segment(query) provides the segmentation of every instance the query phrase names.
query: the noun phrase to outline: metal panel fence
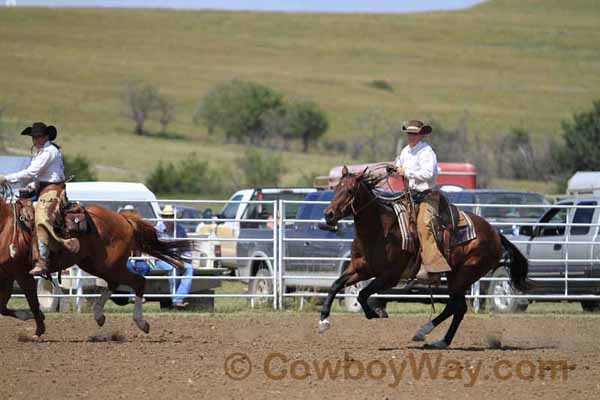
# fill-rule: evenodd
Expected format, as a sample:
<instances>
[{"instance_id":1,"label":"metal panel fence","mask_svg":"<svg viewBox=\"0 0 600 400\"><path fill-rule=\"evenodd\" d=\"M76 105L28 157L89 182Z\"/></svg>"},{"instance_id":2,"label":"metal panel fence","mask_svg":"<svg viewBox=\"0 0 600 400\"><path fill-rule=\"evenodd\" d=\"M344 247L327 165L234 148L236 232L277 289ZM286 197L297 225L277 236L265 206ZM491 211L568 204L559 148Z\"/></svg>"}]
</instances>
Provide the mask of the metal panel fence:
<instances>
[{"instance_id":1,"label":"metal panel fence","mask_svg":"<svg viewBox=\"0 0 600 400\"><path fill-rule=\"evenodd\" d=\"M349 260L348 251L353 238L327 237L291 237L287 234L294 227L323 221L285 218L286 208L293 204L305 204L305 202L284 200L272 201L163 200L156 203L185 205L237 203L269 205L273 209L272 219L226 218L178 218L176 214L172 221L175 226L179 223L191 222L203 225L210 233L192 235L192 239L208 250L213 246L227 246L234 253L220 254L209 251L192 254L189 260L199 270L205 271L201 276L179 276L172 272L163 276L146 276L151 281L171 282L167 293L145 293L147 297L170 299L178 297L173 282L186 279L194 281L220 283L226 281L239 281L247 284L254 280L270 280L269 292L251 293L244 287L235 293L220 293L208 292L187 294L185 298L234 298L267 299L274 309L284 308L286 298L326 296L326 290ZM490 291L489 286L495 282L501 282L500 289L509 289L506 285L508 278L487 276L472 286L469 296L477 308L482 299L570 300L600 301L600 222L598 217L600 205L596 204L587 205L458 204L459 207L500 208L504 209L533 208L567 210L557 218L535 223L508 219L491 223L498 228L509 227L516 232L523 225L532 226L540 234L533 239L516 236L509 237L529 259L532 281L544 284L555 282L563 284L558 293L556 285L546 293L517 294L500 290ZM41 298L75 298L78 304L82 299L99 296L94 293L86 293L84 282L97 279L75 270L70 275L71 283L68 289L41 294ZM254 243L266 242L269 254L263 253L259 256L239 256L235 250L236 246L243 241ZM296 254L297 244L338 244L337 250L325 255L307 252ZM269 236L237 238L241 223L260 225L266 230L270 230ZM242 269L234 267L248 265L254 261L264 261L271 265L269 278L253 275L251 268ZM430 298L429 293L373 295L389 299ZM238 273L234 276L224 276L218 265L226 261ZM166 219L148 218L158 224L164 223ZM126 292L112 297L131 297ZM351 294L339 294L340 298L356 296ZM147 260L147 257L137 257L130 260ZM135 206L139 199L128 202ZM433 298L447 297L444 293ZM343 220L340 224L354 224ZM327 204L321 201L310 204ZM577 210L592 210L586 213ZM585 222L574 222L581 219ZM210 274L211 269L216 273Z\"/></svg>"}]
</instances>

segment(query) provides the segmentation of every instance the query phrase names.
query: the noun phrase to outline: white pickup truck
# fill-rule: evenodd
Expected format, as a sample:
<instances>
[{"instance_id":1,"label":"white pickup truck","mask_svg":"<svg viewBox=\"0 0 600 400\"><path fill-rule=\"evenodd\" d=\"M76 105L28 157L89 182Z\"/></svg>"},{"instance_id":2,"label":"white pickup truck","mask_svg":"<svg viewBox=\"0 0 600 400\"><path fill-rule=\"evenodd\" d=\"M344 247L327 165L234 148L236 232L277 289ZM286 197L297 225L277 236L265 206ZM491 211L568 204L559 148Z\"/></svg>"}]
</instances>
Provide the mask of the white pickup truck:
<instances>
[{"instance_id":1,"label":"white pickup truck","mask_svg":"<svg viewBox=\"0 0 600 400\"><path fill-rule=\"evenodd\" d=\"M312 188L256 188L239 190L232 195L221 211L217 214L212 222L199 224L195 232L206 235L212 234L218 239L226 239L221 242L222 266L235 272L236 267L237 243L234 239L239 238L240 227L257 227L257 223L243 221L248 220L262 219L267 220L273 217L273 203L247 203L255 201L261 201L270 202L280 200L303 200L306 195L318 189ZM298 205L290 205L286 210L286 217L295 218Z\"/></svg>"}]
</instances>

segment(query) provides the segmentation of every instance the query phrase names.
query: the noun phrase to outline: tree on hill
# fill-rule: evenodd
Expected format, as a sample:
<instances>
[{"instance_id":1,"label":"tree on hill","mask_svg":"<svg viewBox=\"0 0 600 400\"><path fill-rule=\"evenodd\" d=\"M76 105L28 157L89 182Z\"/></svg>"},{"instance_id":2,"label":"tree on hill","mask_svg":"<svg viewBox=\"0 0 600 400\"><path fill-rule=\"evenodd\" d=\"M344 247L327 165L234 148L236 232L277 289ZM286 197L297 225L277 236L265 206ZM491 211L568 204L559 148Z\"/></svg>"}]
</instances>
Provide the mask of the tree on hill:
<instances>
[{"instance_id":1,"label":"tree on hill","mask_svg":"<svg viewBox=\"0 0 600 400\"><path fill-rule=\"evenodd\" d=\"M121 92L122 110L123 115L130 119L134 122L134 133L141 136L146 134L145 125L146 121L152 118L157 119L161 125L162 131L166 130L167 125L174 121L175 117L174 110L174 106L168 98L161 94L159 89L155 86L141 81L129 81L124 84Z\"/></svg>"},{"instance_id":2,"label":"tree on hill","mask_svg":"<svg viewBox=\"0 0 600 400\"><path fill-rule=\"evenodd\" d=\"M264 85L257 83L238 79L219 84L202 98L194 118L194 123L204 123L210 134L218 129L224 133L228 141L234 140L238 142L248 141L253 144L260 144L264 139L266 134L262 117L269 110L279 107L282 101L282 94Z\"/></svg>"},{"instance_id":3,"label":"tree on hill","mask_svg":"<svg viewBox=\"0 0 600 400\"><path fill-rule=\"evenodd\" d=\"M303 152L307 152L310 143L322 136L329 128L329 124L325 113L314 101L308 100L297 100L289 102L286 106L290 115L291 129L295 136L299 138L302 142L303 148Z\"/></svg>"},{"instance_id":4,"label":"tree on hill","mask_svg":"<svg viewBox=\"0 0 600 400\"><path fill-rule=\"evenodd\" d=\"M573 114L572 121L563 121L562 125L564 145L555 149L554 156L559 173L564 176L569 176L577 171L600 171L600 136L600 100L596 100L591 110Z\"/></svg>"}]
</instances>

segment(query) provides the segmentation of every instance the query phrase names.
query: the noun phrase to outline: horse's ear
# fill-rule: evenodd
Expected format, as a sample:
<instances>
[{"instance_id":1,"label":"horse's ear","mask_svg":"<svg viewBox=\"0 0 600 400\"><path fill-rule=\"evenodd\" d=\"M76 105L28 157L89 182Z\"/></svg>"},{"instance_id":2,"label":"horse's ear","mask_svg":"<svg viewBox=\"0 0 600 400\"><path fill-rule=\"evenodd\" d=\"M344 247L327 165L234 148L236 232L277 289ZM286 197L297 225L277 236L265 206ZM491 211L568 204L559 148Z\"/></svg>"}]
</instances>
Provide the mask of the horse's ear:
<instances>
[{"instance_id":1,"label":"horse's ear","mask_svg":"<svg viewBox=\"0 0 600 400\"><path fill-rule=\"evenodd\" d=\"M360 175L363 176L364 176L368 169L368 166L366 167L365 168Z\"/></svg>"},{"instance_id":2,"label":"horse's ear","mask_svg":"<svg viewBox=\"0 0 600 400\"><path fill-rule=\"evenodd\" d=\"M344 165L342 169L342 177L346 176L347 174L348 176L349 171L347 167L347 166Z\"/></svg>"}]
</instances>

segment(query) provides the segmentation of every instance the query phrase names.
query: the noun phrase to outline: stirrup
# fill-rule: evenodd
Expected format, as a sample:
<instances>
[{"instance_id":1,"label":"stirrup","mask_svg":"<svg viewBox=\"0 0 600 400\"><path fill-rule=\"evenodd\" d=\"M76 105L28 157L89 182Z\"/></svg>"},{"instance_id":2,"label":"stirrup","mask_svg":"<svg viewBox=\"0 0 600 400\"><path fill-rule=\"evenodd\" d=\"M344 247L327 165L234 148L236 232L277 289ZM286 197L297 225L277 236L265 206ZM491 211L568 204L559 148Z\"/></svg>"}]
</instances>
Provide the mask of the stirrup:
<instances>
[{"instance_id":1,"label":"stirrup","mask_svg":"<svg viewBox=\"0 0 600 400\"><path fill-rule=\"evenodd\" d=\"M35 276L39 276L43 277L47 279L50 274L50 272L46 266L41 266L37 265L29 271L29 274Z\"/></svg>"}]
</instances>

